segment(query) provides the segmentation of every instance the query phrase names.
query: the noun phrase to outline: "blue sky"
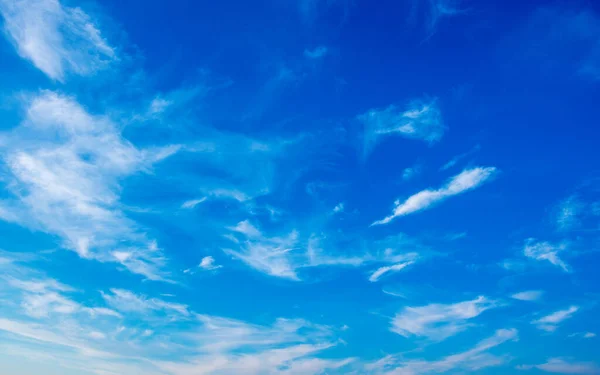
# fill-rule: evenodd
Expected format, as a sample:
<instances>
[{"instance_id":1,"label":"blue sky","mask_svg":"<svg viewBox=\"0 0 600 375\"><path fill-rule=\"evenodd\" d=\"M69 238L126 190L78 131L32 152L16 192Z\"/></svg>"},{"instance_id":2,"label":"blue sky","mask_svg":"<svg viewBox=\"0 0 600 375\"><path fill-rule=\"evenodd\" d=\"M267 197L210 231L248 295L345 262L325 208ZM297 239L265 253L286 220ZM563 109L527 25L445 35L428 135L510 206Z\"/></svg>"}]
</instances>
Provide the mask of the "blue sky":
<instances>
[{"instance_id":1,"label":"blue sky","mask_svg":"<svg viewBox=\"0 0 600 375\"><path fill-rule=\"evenodd\" d=\"M600 374L599 313L600 159L598 155L600 106L600 6L592 1L523 2L439 0L371 1L360 0L166 1L116 1L0 0L2 36L0 43L0 364L2 374L324 375L345 374L402 375L441 374Z\"/></svg>"}]
</instances>

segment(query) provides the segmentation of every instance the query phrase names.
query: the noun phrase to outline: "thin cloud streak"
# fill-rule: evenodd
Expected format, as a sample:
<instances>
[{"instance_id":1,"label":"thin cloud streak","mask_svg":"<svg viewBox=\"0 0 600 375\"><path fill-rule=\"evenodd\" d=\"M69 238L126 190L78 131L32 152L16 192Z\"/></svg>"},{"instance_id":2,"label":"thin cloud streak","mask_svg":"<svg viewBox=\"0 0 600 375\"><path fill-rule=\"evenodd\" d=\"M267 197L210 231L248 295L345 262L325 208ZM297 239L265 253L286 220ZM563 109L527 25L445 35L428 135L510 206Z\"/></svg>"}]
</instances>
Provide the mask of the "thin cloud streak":
<instances>
[{"instance_id":1,"label":"thin cloud streak","mask_svg":"<svg viewBox=\"0 0 600 375\"><path fill-rule=\"evenodd\" d=\"M450 197L475 189L495 175L498 171L493 167L475 167L477 168L467 169L450 179L448 183L442 187L436 190L428 189L422 191L411 196L402 203L398 202L392 214L382 219L374 222L370 225L381 225L390 223L393 219L427 209L436 204Z\"/></svg>"}]
</instances>

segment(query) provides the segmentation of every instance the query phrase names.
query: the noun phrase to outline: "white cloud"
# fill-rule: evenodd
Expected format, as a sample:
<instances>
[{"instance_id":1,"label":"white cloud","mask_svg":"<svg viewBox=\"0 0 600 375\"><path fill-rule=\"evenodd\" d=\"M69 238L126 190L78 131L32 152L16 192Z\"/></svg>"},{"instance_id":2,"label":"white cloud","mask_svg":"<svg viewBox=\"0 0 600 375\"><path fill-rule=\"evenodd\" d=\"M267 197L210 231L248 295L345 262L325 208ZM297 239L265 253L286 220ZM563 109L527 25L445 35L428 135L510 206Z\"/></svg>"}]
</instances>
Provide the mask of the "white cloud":
<instances>
[{"instance_id":1,"label":"white cloud","mask_svg":"<svg viewBox=\"0 0 600 375\"><path fill-rule=\"evenodd\" d=\"M215 263L215 259L211 256L207 256L203 258L198 266L199 267L205 270L215 270L221 268L222 268L222 266Z\"/></svg>"},{"instance_id":2,"label":"white cloud","mask_svg":"<svg viewBox=\"0 0 600 375\"><path fill-rule=\"evenodd\" d=\"M547 261L554 265L559 267L566 272L570 272L570 267L559 257L558 253L566 249L565 244L556 245L546 242L537 242L533 239L529 238L526 242L523 252L526 257L537 260Z\"/></svg>"},{"instance_id":3,"label":"white cloud","mask_svg":"<svg viewBox=\"0 0 600 375\"><path fill-rule=\"evenodd\" d=\"M86 13L79 8L64 7L58 0L22 0L18 1L0 0L0 14L4 17L6 33L14 44L20 56L31 61L34 65L52 79L63 82L67 72L85 76L90 75L104 67L117 58L114 49L107 44L97 27Z\"/></svg>"},{"instance_id":4,"label":"white cloud","mask_svg":"<svg viewBox=\"0 0 600 375\"><path fill-rule=\"evenodd\" d=\"M516 293L511 296L511 298L523 301L536 301L540 299L543 295L544 291L524 291L522 292Z\"/></svg>"},{"instance_id":5,"label":"white cloud","mask_svg":"<svg viewBox=\"0 0 600 375\"><path fill-rule=\"evenodd\" d=\"M404 111L399 110L396 106L392 105L385 109L374 109L362 115L358 116L358 120L364 124L364 156L368 155L380 140L384 137L396 135L411 139L416 139L425 141L431 144L441 139L446 129L443 122L440 110L435 100L430 101L414 100L409 105Z\"/></svg>"},{"instance_id":6,"label":"white cloud","mask_svg":"<svg viewBox=\"0 0 600 375\"><path fill-rule=\"evenodd\" d=\"M336 205L333 210L334 213L340 213L344 211L345 207L344 203L340 203Z\"/></svg>"},{"instance_id":7,"label":"white cloud","mask_svg":"<svg viewBox=\"0 0 600 375\"><path fill-rule=\"evenodd\" d=\"M570 333L569 337L577 337L585 339L591 339L596 337L597 336L595 333L591 332L579 332L571 334Z\"/></svg>"},{"instance_id":8,"label":"white cloud","mask_svg":"<svg viewBox=\"0 0 600 375\"><path fill-rule=\"evenodd\" d=\"M172 316L173 312L181 316L189 316L190 313L186 305L168 302L155 298L147 298L127 290L113 288L109 290L112 293L102 293L102 296L108 305L121 312L145 314L151 312L162 312L167 313Z\"/></svg>"},{"instance_id":9,"label":"white cloud","mask_svg":"<svg viewBox=\"0 0 600 375\"><path fill-rule=\"evenodd\" d=\"M435 190L427 189L413 195L401 203L397 202L393 214L375 222L371 225L376 225L387 224L397 217L408 215L428 208L452 196L460 194L474 189L491 178L496 172L496 168L492 167L478 167L470 169L466 169L459 174L451 178L445 186Z\"/></svg>"},{"instance_id":10,"label":"white cloud","mask_svg":"<svg viewBox=\"0 0 600 375\"><path fill-rule=\"evenodd\" d=\"M390 355L378 361L366 365L365 369L369 374L380 375L408 375L437 374L449 372L472 373L485 368L502 365L508 361L508 358L491 355L488 351L508 341L513 341L518 339L518 332L514 329L502 329L496 331L494 335L486 339L481 341L474 347L464 352L451 355L434 360L405 359L404 356L394 355Z\"/></svg>"},{"instance_id":11,"label":"white cloud","mask_svg":"<svg viewBox=\"0 0 600 375\"><path fill-rule=\"evenodd\" d=\"M224 249L226 253L235 257L241 260L251 267L268 275L278 277L294 280L299 280L294 262L290 253L298 249L298 232L292 231L287 237L277 237L267 238L261 235L259 231L250 224L240 226L241 222L235 227L231 229L248 236L247 240L243 245L242 251L237 251L230 249Z\"/></svg>"},{"instance_id":12,"label":"white cloud","mask_svg":"<svg viewBox=\"0 0 600 375\"><path fill-rule=\"evenodd\" d=\"M181 208L188 209L192 209L194 208L198 205L206 201L207 199L208 198L204 197L203 198L185 201L181 206Z\"/></svg>"},{"instance_id":13,"label":"white cloud","mask_svg":"<svg viewBox=\"0 0 600 375\"><path fill-rule=\"evenodd\" d=\"M562 358L551 358L545 363L537 365L529 365L519 366L518 369L527 370L533 368L535 368L546 372L562 374L600 374L600 368L592 362L578 362L569 360Z\"/></svg>"},{"instance_id":14,"label":"white cloud","mask_svg":"<svg viewBox=\"0 0 600 375\"><path fill-rule=\"evenodd\" d=\"M556 330L559 324L565 320L570 319L574 313L575 313L579 310L579 306L570 306L569 308L564 310L560 310L536 320L532 321L535 326L540 329L548 332L552 332Z\"/></svg>"},{"instance_id":15,"label":"white cloud","mask_svg":"<svg viewBox=\"0 0 600 375\"><path fill-rule=\"evenodd\" d=\"M255 227L247 220L245 220L240 222L234 227L230 227L229 229L233 231L237 232L246 236L246 237L253 238L261 237L262 235L260 231Z\"/></svg>"},{"instance_id":16,"label":"white cloud","mask_svg":"<svg viewBox=\"0 0 600 375\"><path fill-rule=\"evenodd\" d=\"M488 299L482 295L475 299L451 304L433 304L417 307L406 307L401 311L395 315L391 322L391 331L406 337L415 336L423 336L435 341L440 341L445 339L467 329L471 325L468 320L475 318L485 311L492 308L497 307L497 303Z\"/></svg>"},{"instance_id":17,"label":"white cloud","mask_svg":"<svg viewBox=\"0 0 600 375\"><path fill-rule=\"evenodd\" d=\"M164 279L162 268L165 260L155 241L147 238L142 229L133 221L127 218L119 207L120 179L133 173L147 169L164 153L163 149L147 151L138 149L122 137L117 126L106 117L91 115L72 98L52 92L43 91L28 102L25 119L18 127L6 135L8 142L0 147L0 155L11 174L8 186L15 199L1 202L10 210L18 224L59 236L65 248L75 251L81 258L120 263L130 271L154 280Z\"/></svg>"},{"instance_id":18,"label":"white cloud","mask_svg":"<svg viewBox=\"0 0 600 375\"><path fill-rule=\"evenodd\" d=\"M369 280L371 282L375 282L379 280L383 275L388 273L397 272L404 269L405 268L414 263L413 261L409 261L407 262L399 263L389 266L385 266L381 267L376 270L370 275Z\"/></svg>"},{"instance_id":19,"label":"white cloud","mask_svg":"<svg viewBox=\"0 0 600 375\"><path fill-rule=\"evenodd\" d=\"M304 52L304 56L309 59L320 59L326 56L328 52L328 48L325 46L319 46L315 48L311 50L312 49L305 49Z\"/></svg>"}]
</instances>

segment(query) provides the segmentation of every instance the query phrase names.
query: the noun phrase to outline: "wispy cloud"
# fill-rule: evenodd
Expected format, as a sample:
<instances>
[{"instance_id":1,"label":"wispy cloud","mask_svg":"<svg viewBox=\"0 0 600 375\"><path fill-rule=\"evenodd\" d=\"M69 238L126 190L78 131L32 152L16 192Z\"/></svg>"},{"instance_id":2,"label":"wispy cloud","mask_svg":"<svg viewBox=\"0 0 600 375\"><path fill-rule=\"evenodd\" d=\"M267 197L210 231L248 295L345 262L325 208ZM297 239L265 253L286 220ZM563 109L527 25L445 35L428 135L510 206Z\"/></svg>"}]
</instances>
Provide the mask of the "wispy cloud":
<instances>
[{"instance_id":1,"label":"wispy cloud","mask_svg":"<svg viewBox=\"0 0 600 375\"><path fill-rule=\"evenodd\" d=\"M439 23L445 19L464 14L466 10L460 7L462 0L413 0L411 16L409 20L411 23L422 22L427 34L428 39L436 33Z\"/></svg>"},{"instance_id":2,"label":"wispy cloud","mask_svg":"<svg viewBox=\"0 0 600 375\"><path fill-rule=\"evenodd\" d=\"M485 311L498 306L496 302L488 299L482 295L475 299L451 304L433 304L417 307L406 307L393 318L391 324L391 331L406 337L417 336L422 336L435 341L440 341L463 331L473 324L467 321L478 316Z\"/></svg>"},{"instance_id":3,"label":"wispy cloud","mask_svg":"<svg viewBox=\"0 0 600 375\"><path fill-rule=\"evenodd\" d=\"M468 157L474 153L479 151L480 149L480 145L477 145L469 151L458 155L454 157L446 163L439 170L444 171L449 169L453 167L463 159Z\"/></svg>"},{"instance_id":4,"label":"wispy cloud","mask_svg":"<svg viewBox=\"0 0 600 375\"><path fill-rule=\"evenodd\" d=\"M52 79L64 82L66 73L73 73L79 75L89 75L104 67L117 58L114 49L108 45L97 27L88 15L79 8L75 8L63 6L58 0L21 0L17 1L4 0L0 2L0 14L4 17L6 33L15 45L19 54L30 61L39 69Z\"/></svg>"},{"instance_id":5,"label":"wispy cloud","mask_svg":"<svg viewBox=\"0 0 600 375\"><path fill-rule=\"evenodd\" d=\"M137 224L125 216L120 208L119 197L119 180L127 175L146 170L155 162L171 154L175 150L167 149L140 150L122 137L117 126L107 117L89 114L74 98L46 91L32 97L28 103L24 121L5 137L11 141L0 147L0 156L12 175L9 185L15 199L2 201L4 210L9 210L18 224L59 236L64 247L74 251L82 258L121 263L130 271L154 280L160 280L166 278L162 268L165 260L155 241L149 239Z\"/></svg>"},{"instance_id":6,"label":"wispy cloud","mask_svg":"<svg viewBox=\"0 0 600 375\"><path fill-rule=\"evenodd\" d=\"M408 167L404 169L402 174L402 178L404 181L408 181L413 179L417 176L422 173L422 167L419 163L411 167Z\"/></svg>"},{"instance_id":7,"label":"wispy cloud","mask_svg":"<svg viewBox=\"0 0 600 375\"><path fill-rule=\"evenodd\" d=\"M584 205L580 201L577 196L573 195L564 200L558 204L557 208L556 221L557 229L560 231L567 231L577 227L579 224L579 216L583 209Z\"/></svg>"},{"instance_id":8,"label":"wispy cloud","mask_svg":"<svg viewBox=\"0 0 600 375\"><path fill-rule=\"evenodd\" d=\"M549 332L553 332L558 328L559 324L568 319L569 319L579 310L579 306L572 306L564 310L560 310L536 320L532 321L535 326L540 329Z\"/></svg>"},{"instance_id":9,"label":"wispy cloud","mask_svg":"<svg viewBox=\"0 0 600 375\"><path fill-rule=\"evenodd\" d=\"M495 167L475 167L477 168L467 169L455 176L451 178L447 184L440 188L435 190L429 189L424 190L411 196L402 203L397 202L393 214L375 222L371 225L376 225L387 224L397 217L408 215L428 208L452 196L460 194L474 189L488 180L498 172Z\"/></svg>"},{"instance_id":10,"label":"wispy cloud","mask_svg":"<svg viewBox=\"0 0 600 375\"><path fill-rule=\"evenodd\" d=\"M481 341L471 349L463 352L447 356L436 360L404 359L400 356L390 355L380 360L366 365L365 369L370 373L378 375L404 375L435 374L450 372L460 372L471 373L486 368L505 364L510 359L507 357L497 356L487 352L488 351L508 341L513 341L518 339L518 333L516 329L500 329L495 332L494 335Z\"/></svg>"},{"instance_id":11,"label":"wispy cloud","mask_svg":"<svg viewBox=\"0 0 600 375\"><path fill-rule=\"evenodd\" d=\"M369 278L369 281L374 282L378 281L380 278L386 274L397 272L404 269L414 263L413 261L409 261L407 262L399 263L389 266L384 266L379 268L372 273Z\"/></svg>"},{"instance_id":12,"label":"wispy cloud","mask_svg":"<svg viewBox=\"0 0 600 375\"><path fill-rule=\"evenodd\" d=\"M535 368L546 372L562 374L600 374L600 367L591 362L579 362L563 358L551 358L545 363L537 365L526 365L518 366L518 369L525 370Z\"/></svg>"},{"instance_id":13,"label":"wispy cloud","mask_svg":"<svg viewBox=\"0 0 600 375\"><path fill-rule=\"evenodd\" d=\"M596 333L590 332L579 332L571 334L570 333L569 337L576 337L586 339L591 339L596 337L597 335Z\"/></svg>"},{"instance_id":14,"label":"wispy cloud","mask_svg":"<svg viewBox=\"0 0 600 375\"><path fill-rule=\"evenodd\" d=\"M566 245L562 244L558 245L552 244L548 242L536 242L535 239L527 239L523 252L526 257L537 260L547 261L554 265L559 267L566 272L570 272L570 267L560 258L558 254L566 249Z\"/></svg>"},{"instance_id":15,"label":"wispy cloud","mask_svg":"<svg viewBox=\"0 0 600 375\"><path fill-rule=\"evenodd\" d=\"M151 312L160 312L167 313L173 316L172 313L182 316L189 316L190 314L186 305L163 301L163 300L156 298L149 298L139 295L127 290L119 289L110 289L110 293L102 293L102 296L108 305L121 312L145 314Z\"/></svg>"},{"instance_id":16,"label":"wispy cloud","mask_svg":"<svg viewBox=\"0 0 600 375\"><path fill-rule=\"evenodd\" d=\"M516 293L511 296L511 298L523 301L536 301L540 299L543 295L543 291L524 291L522 292Z\"/></svg>"},{"instance_id":17,"label":"wispy cloud","mask_svg":"<svg viewBox=\"0 0 600 375\"><path fill-rule=\"evenodd\" d=\"M314 60L323 58L324 57L328 54L328 48L325 46L319 46L313 49L305 49L304 51L304 55L306 58Z\"/></svg>"},{"instance_id":18,"label":"wispy cloud","mask_svg":"<svg viewBox=\"0 0 600 375\"><path fill-rule=\"evenodd\" d=\"M431 144L440 140L446 130L439 107L436 100L414 100L403 110L393 105L390 106L385 109L373 109L364 114L358 116L358 120L364 125L364 141L363 156L367 156L382 138L395 135L411 139L421 140Z\"/></svg>"}]
</instances>

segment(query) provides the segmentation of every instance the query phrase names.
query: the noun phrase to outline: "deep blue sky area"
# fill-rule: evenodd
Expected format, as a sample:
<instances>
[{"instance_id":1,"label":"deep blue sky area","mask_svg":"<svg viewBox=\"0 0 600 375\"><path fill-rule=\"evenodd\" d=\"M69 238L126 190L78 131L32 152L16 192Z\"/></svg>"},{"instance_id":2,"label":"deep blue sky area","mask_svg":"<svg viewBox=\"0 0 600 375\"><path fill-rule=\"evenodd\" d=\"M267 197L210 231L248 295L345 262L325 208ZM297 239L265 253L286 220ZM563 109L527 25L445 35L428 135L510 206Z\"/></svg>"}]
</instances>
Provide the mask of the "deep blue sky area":
<instances>
[{"instance_id":1,"label":"deep blue sky area","mask_svg":"<svg viewBox=\"0 0 600 375\"><path fill-rule=\"evenodd\" d=\"M0 0L0 369L2 375L62 374L253 375L600 374L599 332L600 262L600 5L593 1L342 0L180 1Z\"/></svg>"}]
</instances>

